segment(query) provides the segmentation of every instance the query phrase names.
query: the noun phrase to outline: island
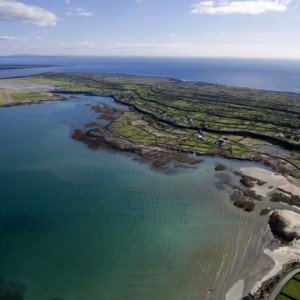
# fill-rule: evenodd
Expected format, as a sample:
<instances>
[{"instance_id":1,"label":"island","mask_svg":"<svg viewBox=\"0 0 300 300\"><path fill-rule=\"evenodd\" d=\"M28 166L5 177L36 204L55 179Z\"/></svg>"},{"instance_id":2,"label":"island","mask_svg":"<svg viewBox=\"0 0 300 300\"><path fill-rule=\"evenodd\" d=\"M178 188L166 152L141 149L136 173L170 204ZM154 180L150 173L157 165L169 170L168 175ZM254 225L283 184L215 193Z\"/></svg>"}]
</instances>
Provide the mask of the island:
<instances>
[{"instance_id":1,"label":"island","mask_svg":"<svg viewBox=\"0 0 300 300\"><path fill-rule=\"evenodd\" d=\"M80 128L75 128L72 133L72 138L85 144L92 149L102 149L130 154L135 159L147 163L155 170L170 173L182 167L188 167L200 163L203 156L216 156L232 159L258 162L269 167L270 171L257 168L243 168L238 172L231 172L237 180L231 180L221 175L228 168L224 165L216 165L215 171L220 174L220 185L232 187L231 202L237 207L249 213L255 208L256 203L267 199L273 203L280 202L296 210L300 208L300 95L286 92L258 90L205 83L180 81L176 79L127 75L101 74L47 73L38 75L0 80L0 106L5 107L51 101L66 100L77 94L110 97L121 106L112 106L101 103L90 104L90 109L99 116L99 121L92 120ZM271 290L270 283L273 288L281 277L277 274L299 267L300 247L296 247L294 243L299 243L300 235L300 214L266 207L261 210L261 216L269 216L268 222L274 237L282 242L282 247L269 254L274 260L284 252L291 253L286 259L280 258L280 264L254 288L248 299L264 299Z\"/></svg>"},{"instance_id":2,"label":"island","mask_svg":"<svg viewBox=\"0 0 300 300\"><path fill-rule=\"evenodd\" d=\"M49 65L42 65L30 64L32 65L26 64L20 64L16 65L6 64L8 65L3 64L1 65L0 66L0 71L9 70L27 69L38 68L43 68L52 67Z\"/></svg>"}]
</instances>

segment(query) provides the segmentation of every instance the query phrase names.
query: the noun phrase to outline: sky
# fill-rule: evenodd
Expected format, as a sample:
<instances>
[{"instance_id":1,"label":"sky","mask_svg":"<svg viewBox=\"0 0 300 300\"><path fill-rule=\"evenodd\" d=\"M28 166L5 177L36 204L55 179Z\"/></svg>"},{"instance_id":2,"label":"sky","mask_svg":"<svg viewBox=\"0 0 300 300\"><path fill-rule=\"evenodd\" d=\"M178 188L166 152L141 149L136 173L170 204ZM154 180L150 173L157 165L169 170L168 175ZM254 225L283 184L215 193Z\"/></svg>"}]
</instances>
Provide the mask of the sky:
<instances>
[{"instance_id":1,"label":"sky","mask_svg":"<svg viewBox=\"0 0 300 300\"><path fill-rule=\"evenodd\" d=\"M39 55L77 55L142 56L222 57L251 57L300 59L300 0L145 0L0 0L0 55L30 54Z\"/></svg>"}]
</instances>

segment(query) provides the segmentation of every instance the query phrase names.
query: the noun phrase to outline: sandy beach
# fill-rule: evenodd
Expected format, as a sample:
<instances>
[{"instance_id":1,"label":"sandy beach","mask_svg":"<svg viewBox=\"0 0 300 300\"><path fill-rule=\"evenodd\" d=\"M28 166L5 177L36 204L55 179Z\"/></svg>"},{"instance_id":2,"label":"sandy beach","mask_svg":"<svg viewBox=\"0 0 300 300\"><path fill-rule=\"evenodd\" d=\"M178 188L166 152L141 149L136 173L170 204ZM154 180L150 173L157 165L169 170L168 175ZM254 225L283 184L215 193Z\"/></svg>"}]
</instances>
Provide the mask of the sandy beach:
<instances>
[{"instance_id":1,"label":"sandy beach","mask_svg":"<svg viewBox=\"0 0 300 300\"><path fill-rule=\"evenodd\" d=\"M299 180L290 177L286 177L280 174L258 167L246 167L240 169L241 173L258 181L253 180L254 186L250 188L252 191L266 199L274 193L280 193L288 195L300 196L300 191ZM286 264L290 263L291 261L300 260L300 240L298 238L289 244L285 244L275 249L265 249L264 254L271 258L274 264L271 270L254 285L251 292L253 294L258 291L262 284L280 272ZM276 210L285 221L286 225L284 230L287 232L296 232L300 234L300 214L287 208L283 210ZM233 285L226 295L226 300L242 299L244 281L240 280ZM295 210L295 206L291 209Z\"/></svg>"},{"instance_id":2,"label":"sandy beach","mask_svg":"<svg viewBox=\"0 0 300 300\"><path fill-rule=\"evenodd\" d=\"M279 190L286 192L287 194L291 194L296 196L300 196L300 180L296 181L293 179L271 171L260 168L254 167L247 168L240 168L243 175L253 177L266 183L262 185L255 184L253 188L252 188L257 194L263 196L261 197L266 197L272 193Z\"/></svg>"}]
</instances>

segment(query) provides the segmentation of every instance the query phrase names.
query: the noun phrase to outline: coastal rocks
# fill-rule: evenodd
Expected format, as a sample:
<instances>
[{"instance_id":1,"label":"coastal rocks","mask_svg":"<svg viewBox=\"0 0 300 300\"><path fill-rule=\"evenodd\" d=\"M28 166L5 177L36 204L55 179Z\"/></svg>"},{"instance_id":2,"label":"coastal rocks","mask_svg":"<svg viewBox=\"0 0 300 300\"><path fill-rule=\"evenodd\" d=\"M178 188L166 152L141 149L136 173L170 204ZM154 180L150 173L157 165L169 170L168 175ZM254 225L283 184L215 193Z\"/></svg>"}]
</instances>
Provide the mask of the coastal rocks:
<instances>
[{"instance_id":1,"label":"coastal rocks","mask_svg":"<svg viewBox=\"0 0 300 300\"><path fill-rule=\"evenodd\" d=\"M236 191L230 196L231 200L235 206L242 209L247 212L252 212L255 207L255 202L252 200L248 199L244 197L243 193L239 192L240 191Z\"/></svg>"},{"instance_id":2,"label":"coastal rocks","mask_svg":"<svg viewBox=\"0 0 300 300\"><path fill-rule=\"evenodd\" d=\"M91 149L104 149L118 152L120 151L129 153L133 155L135 160L143 162L149 162L153 170L162 171L168 173L176 172L180 168L185 168L202 162L202 160L197 157L189 155L189 153L182 153L171 149L167 149L153 144L146 145L134 142L131 141L122 137L112 130L111 130L109 126L102 126L93 122L93 126L97 126L99 127L94 127L87 130L79 129L75 129L72 135L73 139L83 142Z\"/></svg>"},{"instance_id":3,"label":"coastal rocks","mask_svg":"<svg viewBox=\"0 0 300 300\"><path fill-rule=\"evenodd\" d=\"M272 232L274 236L285 242L289 242L288 243L300 238L300 215L294 212L285 210L276 210L271 213L269 220L269 225Z\"/></svg>"},{"instance_id":4,"label":"coastal rocks","mask_svg":"<svg viewBox=\"0 0 300 300\"><path fill-rule=\"evenodd\" d=\"M260 213L261 216L264 216L269 214L272 210L272 208L268 207L263 209L262 209Z\"/></svg>"},{"instance_id":5,"label":"coastal rocks","mask_svg":"<svg viewBox=\"0 0 300 300\"><path fill-rule=\"evenodd\" d=\"M225 165L218 163L217 163L215 167L215 171L225 171L227 168Z\"/></svg>"},{"instance_id":6,"label":"coastal rocks","mask_svg":"<svg viewBox=\"0 0 300 300\"><path fill-rule=\"evenodd\" d=\"M277 192L273 194L272 193L270 200L270 201L275 202L280 202L300 207L300 198L298 195L286 194L278 192ZM278 189L279 191L281 190L279 189Z\"/></svg>"},{"instance_id":7,"label":"coastal rocks","mask_svg":"<svg viewBox=\"0 0 300 300\"><path fill-rule=\"evenodd\" d=\"M263 186L266 182L263 181L253 177L242 174L241 177L240 181L241 183L242 184L247 187L252 188L256 185L254 184L260 185L258 186Z\"/></svg>"},{"instance_id":8,"label":"coastal rocks","mask_svg":"<svg viewBox=\"0 0 300 300\"><path fill-rule=\"evenodd\" d=\"M244 186L251 188L254 187L254 184L250 177L246 176L247 175L242 175L242 179L241 177L240 181Z\"/></svg>"}]
</instances>

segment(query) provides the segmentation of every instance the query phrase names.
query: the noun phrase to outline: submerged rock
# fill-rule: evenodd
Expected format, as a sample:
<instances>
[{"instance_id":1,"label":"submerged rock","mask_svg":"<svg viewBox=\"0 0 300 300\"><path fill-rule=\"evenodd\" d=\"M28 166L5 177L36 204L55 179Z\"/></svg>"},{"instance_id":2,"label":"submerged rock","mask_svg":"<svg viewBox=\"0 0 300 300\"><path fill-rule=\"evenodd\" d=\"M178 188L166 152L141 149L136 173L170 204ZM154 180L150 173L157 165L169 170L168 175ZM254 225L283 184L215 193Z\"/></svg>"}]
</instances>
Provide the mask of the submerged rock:
<instances>
[{"instance_id":1,"label":"submerged rock","mask_svg":"<svg viewBox=\"0 0 300 300\"><path fill-rule=\"evenodd\" d=\"M275 202L282 202L290 205L294 205L300 207L300 198L298 195L294 195L290 194L291 195L284 194L280 191L282 191L281 189L277 189L281 192L276 192L271 196L270 201Z\"/></svg>"},{"instance_id":2,"label":"submerged rock","mask_svg":"<svg viewBox=\"0 0 300 300\"><path fill-rule=\"evenodd\" d=\"M6 281L2 279L0 279L0 300L24 300L25 298L25 294L27 289L25 285L21 283L12 281Z\"/></svg>"},{"instance_id":3,"label":"submerged rock","mask_svg":"<svg viewBox=\"0 0 300 300\"><path fill-rule=\"evenodd\" d=\"M235 191L230 197L232 201L235 206L242 209L247 212L250 212L254 210L255 206L255 202L252 200L245 198L241 192Z\"/></svg>"},{"instance_id":4,"label":"submerged rock","mask_svg":"<svg viewBox=\"0 0 300 300\"><path fill-rule=\"evenodd\" d=\"M215 167L215 171L223 171L227 169L228 168L224 165L219 163L217 163Z\"/></svg>"},{"instance_id":5,"label":"submerged rock","mask_svg":"<svg viewBox=\"0 0 300 300\"><path fill-rule=\"evenodd\" d=\"M265 216L263 215L267 215L273 210L269 207L262 209L260 213L260 215Z\"/></svg>"}]
</instances>

